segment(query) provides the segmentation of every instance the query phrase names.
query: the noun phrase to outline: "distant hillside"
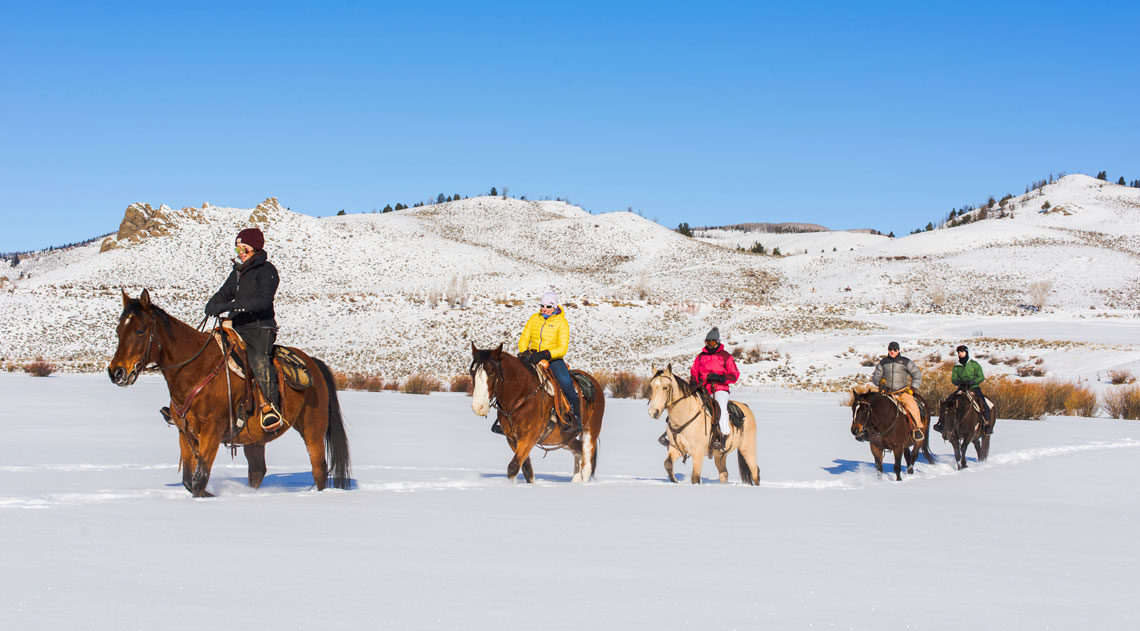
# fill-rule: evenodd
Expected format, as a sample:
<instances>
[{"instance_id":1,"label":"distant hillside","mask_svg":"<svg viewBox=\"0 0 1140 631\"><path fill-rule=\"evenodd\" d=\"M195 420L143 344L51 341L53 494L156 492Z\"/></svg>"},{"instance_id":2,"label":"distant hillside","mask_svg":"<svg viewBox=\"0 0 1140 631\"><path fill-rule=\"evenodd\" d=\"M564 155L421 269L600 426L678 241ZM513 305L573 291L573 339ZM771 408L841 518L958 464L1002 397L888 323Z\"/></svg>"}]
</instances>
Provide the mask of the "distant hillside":
<instances>
[{"instance_id":1,"label":"distant hillside","mask_svg":"<svg viewBox=\"0 0 1140 631\"><path fill-rule=\"evenodd\" d=\"M712 226L701 229L704 230L712 229L731 230L739 230L749 232L790 233L819 232L828 231L829 229L821 225L809 223L798 223L794 222L774 223L761 222L759 223L744 223L721 226Z\"/></svg>"}]
</instances>

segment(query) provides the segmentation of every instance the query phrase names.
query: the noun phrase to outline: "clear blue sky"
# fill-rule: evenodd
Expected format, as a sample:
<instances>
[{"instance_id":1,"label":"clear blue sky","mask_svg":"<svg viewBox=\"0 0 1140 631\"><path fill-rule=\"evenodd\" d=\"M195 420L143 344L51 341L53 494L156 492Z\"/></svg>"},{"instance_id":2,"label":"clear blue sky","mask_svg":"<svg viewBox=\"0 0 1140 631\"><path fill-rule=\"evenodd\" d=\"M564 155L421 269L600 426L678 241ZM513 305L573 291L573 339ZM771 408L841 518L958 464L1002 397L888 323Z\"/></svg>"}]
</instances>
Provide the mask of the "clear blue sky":
<instances>
[{"instance_id":1,"label":"clear blue sky","mask_svg":"<svg viewBox=\"0 0 1140 631\"><path fill-rule=\"evenodd\" d=\"M513 195L565 197L597 213L631 207L669 227L755 221L810 221L836 228L871 227L902 234L959 206L1010 192L1059 170L1140 179L1140 10L1135 3L965 2L944 3L574 2L549 3L371 2L28 2L0 8L0 252L38 248L114 231L130 202L251 207L271 194L295 210L316 215L360 211L452 193L475 195L506 184Z\"/></svg>"}]
</instances>

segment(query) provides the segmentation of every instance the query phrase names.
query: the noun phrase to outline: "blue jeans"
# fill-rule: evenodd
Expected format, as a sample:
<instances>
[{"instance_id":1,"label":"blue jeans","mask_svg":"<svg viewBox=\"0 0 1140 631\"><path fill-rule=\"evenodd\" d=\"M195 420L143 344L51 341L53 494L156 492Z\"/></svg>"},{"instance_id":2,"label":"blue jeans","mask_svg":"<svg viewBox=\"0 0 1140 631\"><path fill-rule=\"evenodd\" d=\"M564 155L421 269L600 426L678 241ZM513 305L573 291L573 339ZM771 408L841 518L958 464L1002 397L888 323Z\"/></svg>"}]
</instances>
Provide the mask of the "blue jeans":
<instances>
[{"instance_id":1,"label":"blue jeans","mask_svg":"<svg viewBox=\"0 0 1140 631\"><path fill-rule=\"evenodd\" d=\"M578 410L578 396L571 377L564 361L560 358L548 362L551 372L560 385L568 401L573 409Z\"/></svg>"}]
</instances>

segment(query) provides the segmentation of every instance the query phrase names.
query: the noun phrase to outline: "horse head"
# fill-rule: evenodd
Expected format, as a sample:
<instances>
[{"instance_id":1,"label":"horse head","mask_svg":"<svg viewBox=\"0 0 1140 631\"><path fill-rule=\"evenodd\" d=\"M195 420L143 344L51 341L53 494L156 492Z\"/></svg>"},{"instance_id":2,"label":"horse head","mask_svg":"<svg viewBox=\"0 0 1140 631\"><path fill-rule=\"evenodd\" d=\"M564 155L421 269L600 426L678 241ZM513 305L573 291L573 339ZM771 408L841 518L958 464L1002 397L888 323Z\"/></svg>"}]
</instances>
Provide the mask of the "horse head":
<instances>
[{"instance_id":1,"label":"horse head","mask_svg":"<svg viewBox=\"0 0 1140 631\"><path fill-rule=\"evenodd\" d=\"M122 387L126 387L134 383L147 364L157 359L154 349L160 321L169 332L170 326L169 319L165 312L151 303L148 290L144 289L138 299L132 299L122 291L123 310L119 318L116 330L118 345L115 353L107 369L109 377L113 383Z\"/></svg>"},{"instance_id":2,"label":"horse head","mask_svg":"<svg viewBox=\"0 0 1140 631\"><path fill-rule=\"evenodd\" d=\"M472 408L473 412L480 416L487 416L491 407L491 400L494 395L496 386L502 379L503 344L494 349L478 349L472 341L471 346L473 360L470 367L470 373L473 381Z\"/></svg>"},{"instance_id":3,"label":"horse head","mask_svg":"<svg viewBox=\"0 0 1140 631\"><path fill-rule=\"evenodd\" d=\"M965 393L960 390L956 390L940 403L939 410L939 419L942 424L943 431L948 434L957 428L963 415L969 408L969 403L966 398Z\"/></svg>"},{"instance_id":4,"label":"horse head","mask_svg":"<svg viewBox=\"0 0 1140 631\"><path fill-rule=\"evenodd\" d=\"M853 436L860 442L868 440L872 416L872 401L873 387L858 387L852 388L852 422L850 430Z\"/></svg>"},{"instance_id":5,"label":"horse head","mask_svg":"<svg viewBox=\"0 0 1140 631\"><path fill-rule=\"evenodd\" d=\"M671 363L663 369L652 368L653 376L649 382L650 390L648 406L648 414L655 419L659 418L661 414L675 398L673 391L678 385L676 376L672 372Z\"/></svg>"}]
</instances>

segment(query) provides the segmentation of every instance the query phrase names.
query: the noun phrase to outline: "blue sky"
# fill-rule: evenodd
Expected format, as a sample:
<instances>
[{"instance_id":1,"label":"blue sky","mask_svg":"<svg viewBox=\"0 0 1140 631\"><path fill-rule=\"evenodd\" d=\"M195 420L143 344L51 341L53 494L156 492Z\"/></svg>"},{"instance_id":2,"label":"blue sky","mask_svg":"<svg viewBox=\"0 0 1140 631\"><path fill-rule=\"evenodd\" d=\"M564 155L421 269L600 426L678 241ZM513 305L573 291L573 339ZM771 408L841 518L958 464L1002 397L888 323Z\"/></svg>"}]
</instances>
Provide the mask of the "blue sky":
<instances>
[{"instance_id":1,"label":"blue sky","mask_svg":"<svg viewBox=\"0 0 1140 631\"><path fill-rule=\"evenodd\" d=\"M113 232L130 202L251 207L271 194L296 211L323 216L427 199L439 193L473 195L506 185L514 195L566 197L596 213L633 208L669 227L757 221L809 221L835 228L871 227L901 235L962 205L1022 190L1027 183L1061 171L1140 179L1140 45L1140 9L1129 3L612 2L608 3L342 2L176 3L4 2L0 17L0 252L38 248Z\"/></svg>"}]
</instances>

